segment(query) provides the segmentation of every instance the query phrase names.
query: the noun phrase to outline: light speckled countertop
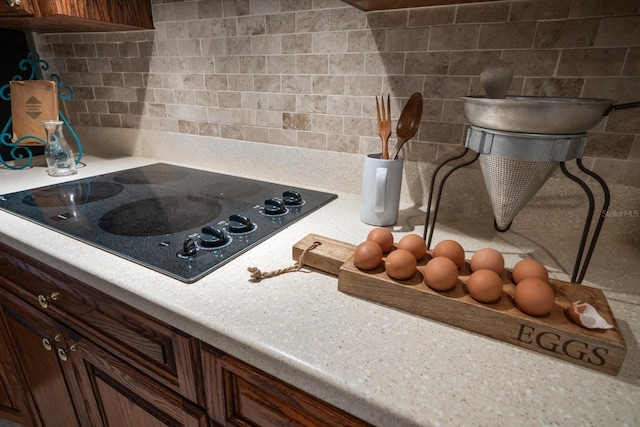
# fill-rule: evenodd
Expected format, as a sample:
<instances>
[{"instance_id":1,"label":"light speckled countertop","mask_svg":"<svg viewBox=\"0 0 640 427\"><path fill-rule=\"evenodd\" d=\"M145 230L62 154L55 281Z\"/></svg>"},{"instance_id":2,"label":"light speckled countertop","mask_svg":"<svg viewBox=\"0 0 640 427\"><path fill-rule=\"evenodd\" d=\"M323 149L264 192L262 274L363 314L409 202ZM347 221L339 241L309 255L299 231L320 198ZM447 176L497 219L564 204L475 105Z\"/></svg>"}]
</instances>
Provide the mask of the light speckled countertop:
<instances>
[{"instance_id":1,"label":"light speckled countertop","mask_svg":"<svg viewBox=\"0 0 640 427\"><path fill-rule=\"evenodd\" d=\"M0 239L196 337L376 425L622 425L640 425L640 351L637 340L640 335L640 275L636 270L640 256L636 233L640 218L612 218L600 241L585 283L604 288L628 346L626 361L616 378L472 333L347 296L337 290L337 278L305 270L254 283L249 282L248 266L268 270L292 265L291 247L310 232L353 243L361 242L372 227L359 222L359 157L296 149L297 161L313 160L313 165L289 169L276 163L280 156L293 153L289 147L271 147L267 156L257 144L223 141L206 141L181 136L172 141L173 149L158 147L156 135L137 135L135 148L104 148L104 140L132 138L125 130L93 135L84 164L77 176L53 179L42 166L20 171L0 170L0 194L162 161L282 182L336 192L339 198L192 285L186 284L6 213L0 210ZM434 241L451 237L463 243L469 257L474 250L490 245L504 252L508 267L523 256L533 256L546 263L553 276L566 280L566 271L573 266L573 251L581 225L570 212L583 210L574 193L552 179L520 215L509 233L494 233L486 206L480 200L470 213L467 195L462 209L454 196L442 206L443 223L437 227ZM413 194L407 194L402 206L399 225L392 227L396 239L408 232L423 233L424 207L411 202ZM637 209L638 191L624 187L611 193L631 195L631 202L616 209ZM203 160L203 152L218 147L233 147L216 157L217 165ZM551 233L540 230L542 221L545 227L559 226L564 231ZM240 161L232 161L235 151L249 153ZM344 169L350 166L351 182L346 182ZM183 144L192 144L190 150L178 149ZM614 270L623 279L611 280Z\"/></svg>"}]
</instances>

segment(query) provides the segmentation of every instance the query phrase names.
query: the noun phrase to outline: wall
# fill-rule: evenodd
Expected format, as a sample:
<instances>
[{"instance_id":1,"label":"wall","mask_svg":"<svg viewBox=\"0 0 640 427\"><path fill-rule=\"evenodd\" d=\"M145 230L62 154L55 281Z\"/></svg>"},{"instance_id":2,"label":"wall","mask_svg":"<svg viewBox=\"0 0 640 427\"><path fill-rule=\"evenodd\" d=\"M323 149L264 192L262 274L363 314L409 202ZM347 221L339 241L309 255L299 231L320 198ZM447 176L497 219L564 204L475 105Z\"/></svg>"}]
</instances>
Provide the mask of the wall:
<instances>
[{"instance_id":1,"label":"wall","mask_svg":"<svg viewBox=\"0 0 640 427\"><path fill-rule=\"evenodd\" d=\"M421 91L425 100L421 129L404 154L409 158L434 162L463 145L467 124L459 96L483 93L478 78L484 66L499 57L512 62L516 71L510 94L610 98L622 103L640 100L640 0L553 0L509 1L365 13L338 0L152 0L156 30L124 33L47 34L37 36L38 51L75 91L75 99L67 104L72 124L163 130L343 152L364 153L380 150L376 129L374 95L390 94L394 120L412 92ZM640 109L613 112L590 133L584 161L610 182L640 186Z\"/></svg>"}]
</instances>

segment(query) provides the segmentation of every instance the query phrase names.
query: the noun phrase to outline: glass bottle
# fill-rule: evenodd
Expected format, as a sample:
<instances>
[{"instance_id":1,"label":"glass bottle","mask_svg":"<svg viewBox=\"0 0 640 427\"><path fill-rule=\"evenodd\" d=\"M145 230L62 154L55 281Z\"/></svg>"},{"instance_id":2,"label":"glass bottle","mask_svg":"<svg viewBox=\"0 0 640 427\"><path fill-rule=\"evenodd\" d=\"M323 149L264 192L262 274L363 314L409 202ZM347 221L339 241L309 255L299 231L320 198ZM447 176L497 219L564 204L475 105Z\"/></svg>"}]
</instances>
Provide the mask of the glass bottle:
<instances>
[{"instance_id":1,"label":"glass bottle","mask_svg":"<svg viewBox=\"0 0 640 427\"><path fill-rule=\"evenodd\" d=\"M46 132L46 137L45 156L48 167L48 172L50 176L65 176L77 173L75 158L72 150L66 141L62 131L63 122L55 120L48 120L41 122Z\"/></svg>"}]
</instances>

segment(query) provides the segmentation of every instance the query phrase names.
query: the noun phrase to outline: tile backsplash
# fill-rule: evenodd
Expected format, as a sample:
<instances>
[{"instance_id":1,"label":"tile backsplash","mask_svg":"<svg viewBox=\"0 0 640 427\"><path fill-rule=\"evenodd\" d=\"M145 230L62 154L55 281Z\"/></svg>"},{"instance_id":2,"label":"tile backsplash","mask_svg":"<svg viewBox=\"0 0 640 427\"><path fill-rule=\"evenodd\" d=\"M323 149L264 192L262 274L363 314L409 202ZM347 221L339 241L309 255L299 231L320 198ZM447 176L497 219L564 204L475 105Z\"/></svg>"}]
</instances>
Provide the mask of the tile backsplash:
<instances>
[{"instance_id":1,"label":"tile backsplash","mask_svg":"<svg viewBox=\"0 0 640 427\"><path fill-rule=\"evenodd\" d=\"M74 99L66 104L71 124L162 130L342 152L363 153L379 151L374 95L390 94L394 124L410 94L421 91L425 99L421 129L404 154L410 159L435 162L462 146L468 125L459 96L483 94L478 76L485 65L499 58L513 62L514 77L510 95L560 96L609 98L619 103L640 101L640 0L544 0L502 1L365 13L338 0L152 0L156 30L109 33L38 34L35 41L40 54L74 91ZM640 108L615 111L589 133L584 162L609 181L640 187Z\"/></svg>"}]
</instances>

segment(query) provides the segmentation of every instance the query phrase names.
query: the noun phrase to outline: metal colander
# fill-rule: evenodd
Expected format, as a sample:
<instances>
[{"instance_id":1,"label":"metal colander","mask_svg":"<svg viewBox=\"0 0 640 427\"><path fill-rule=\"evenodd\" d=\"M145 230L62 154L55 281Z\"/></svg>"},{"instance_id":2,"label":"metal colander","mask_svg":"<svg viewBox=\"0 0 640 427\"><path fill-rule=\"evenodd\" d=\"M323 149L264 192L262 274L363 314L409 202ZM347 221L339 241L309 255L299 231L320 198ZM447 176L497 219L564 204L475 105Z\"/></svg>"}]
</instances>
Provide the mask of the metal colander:
<instances>
[{"instance_id":1,"label":"metal colander","mask_svg":"<svg viewBox=\"0 0 640 427\"><path fill-rule=\"evenodd\" d=\"M496 225L501 231L509 228L514 218L559 166L559 162L581 157L586 143L586 135L543 135L490 130L472 126L467 135L466 146L479 153L480 164L493 209Z\"/></svg>"},{"instance_id":2,"label":"metal colander","mask_svg":"<svg viewBox=\"0 0 640 427\"><path fill-rule=\"evenodd\" d=\"M479 158L481 169L490 198L497 226L501 229L507 229L515 217L530 199L541 187L557 168L559 163L554 161L533 161L517 160L482 154Z\"/></svg>"}]
</instances>

